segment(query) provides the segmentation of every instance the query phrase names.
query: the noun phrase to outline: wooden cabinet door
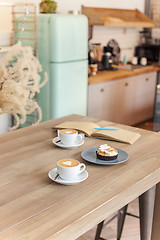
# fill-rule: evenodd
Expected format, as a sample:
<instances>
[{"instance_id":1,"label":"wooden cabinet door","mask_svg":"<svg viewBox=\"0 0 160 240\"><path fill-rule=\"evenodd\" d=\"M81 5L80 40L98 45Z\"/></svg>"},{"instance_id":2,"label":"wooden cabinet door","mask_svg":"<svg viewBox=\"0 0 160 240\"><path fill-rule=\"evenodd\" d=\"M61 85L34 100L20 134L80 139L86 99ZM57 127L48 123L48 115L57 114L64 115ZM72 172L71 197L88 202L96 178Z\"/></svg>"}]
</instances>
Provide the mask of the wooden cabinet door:
<instances>
[{"instance_id":1,"label":"wooden cabinet door","mask_svg":"<svg viewBox=\"0 0 160 240\"><path fill-rule=\"evenodd\" d=\"M115 122L129 125L133 125L149 119L153 117L154 102L155 98L156 82L156 72L152 72L150 73L142 74L131 77L100 83L94 84L89 85L88 104L88 116L102 119Z\"/></svg>"},{"instance_id":2,"label":"wooden cabinet door","mask_svg":"<svg viewBox=\"0 0 160 240\"><path fill-rule=\"evenodd\" d=\"M114 121L114 115L115 97L115 93L116 81L109 81L107 82L106 82L94 84L89 85L88 91L88 116L106 120L110 121Z\"/></svg>"},{"instance_id":3,"label":"wooden cabinet door","mask_svg":"<svg viewBox=\"0 0 160 240\"><path fill-rule=\"evenodd\" d=\"M150 73L142 74L135 77L134 92L134 109L135 117L134 115L135 121L136 123L144 121L153 117L154 105L155 98L156 84L156 78L157 74L156 72L152 72Z\"/></svg>"},{"instance_id":4,"label":"wooden cabinet door","mask_svg":"<svg viewBox=\"0 0 160 240\"><path fill-rule=\"evenodd\" d=\"M134 77L130 77L128 78L120 79L116 81L116 90L115 99L114 118L114 122L130 125L132 125L134 121L134 81L135 80Z\"/></svg>"},{"instance_id":5,"label":"wooden cabinet door","mask_svg":"<svg viewBox=\"0 0 160 240\"><path fill-rule=\"evenodd\" d=\"M156 72L152 72L150 73L142 74L127 78L117 80L116 85L115 113L114 120L114 121L120 123L124 124L133 125L144 121L153 117L154 102L155 98L156 82Z\"/></svg>"}]
</instances>

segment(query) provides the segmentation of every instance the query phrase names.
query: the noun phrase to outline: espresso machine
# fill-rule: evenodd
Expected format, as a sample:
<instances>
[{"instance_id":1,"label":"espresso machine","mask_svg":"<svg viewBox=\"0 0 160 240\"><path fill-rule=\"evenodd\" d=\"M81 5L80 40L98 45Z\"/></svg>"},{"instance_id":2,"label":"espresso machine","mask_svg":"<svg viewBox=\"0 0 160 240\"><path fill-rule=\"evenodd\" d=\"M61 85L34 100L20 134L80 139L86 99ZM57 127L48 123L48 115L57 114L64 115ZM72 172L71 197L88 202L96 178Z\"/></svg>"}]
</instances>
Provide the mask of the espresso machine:
<instances>
[{"instance_id":1,"label":"espresso machine","mask_svg":"<svg viewBox=\"0 0 160 240\"><path fill-rule=\"evenodd\" d=\"M120 55L120 48L116 40L112 39L111 39L105 47L104 45L103 52L102 63L104 71L105 70L117 70L117 68L114 68L113 65L118 65L118 63Z\"/></svg>"}]
</instances>

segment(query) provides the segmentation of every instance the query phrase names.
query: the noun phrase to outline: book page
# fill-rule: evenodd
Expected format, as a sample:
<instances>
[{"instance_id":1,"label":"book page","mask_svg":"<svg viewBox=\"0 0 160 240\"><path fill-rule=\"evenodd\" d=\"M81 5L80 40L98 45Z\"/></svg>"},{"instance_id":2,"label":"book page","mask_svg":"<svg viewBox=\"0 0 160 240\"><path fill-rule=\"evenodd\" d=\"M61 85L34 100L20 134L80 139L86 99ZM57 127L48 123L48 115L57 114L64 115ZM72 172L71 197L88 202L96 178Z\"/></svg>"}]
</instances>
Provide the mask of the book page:
<instances>
[{"instance_id":1,"label":"book page","mask_svg":"<svg viewBox=\"0 0 160 240\"><path fill-rule=\"evenodd\" d=\"M75 121L77 122L72 121L68 121L53 127L53 129L62 129L64 128L75 129L83 133L88 136L91 136L94 132L95 131L94 128L98 128L101 127L97 124L92 122L81 122Z\"/></svg>"},{"instance_id":2,"label":"book page","mask_svg":"<svg viewBox=\"0 0 160 240\"><path fill-rule=\"evenodd\" d=\"M98 138L112 140L126 143L133 144L140 136L140 134L133 131L123 130L125 129L120 128L120 130L96 130L93 128L99 128L101 124L101 122L99 122L100 124L98 125L97 123L91 122L68 121L58 125L54 126L53 129L65 129L63 128L75 129L82 133L84 133L86 136ZM108 122L108 123L109 124L104 128L114 128L115 126L108 125L112 124ZM104 127L104 123L102 122L103 127ZM105 123L107 123L106 120Z\"/></svg>"},{"instance_id":3,"label":"book page","mask_svg":"<svg viewBox=\"0 0 160 240\"><path fill-rule=\"evenodd\" d=\"M99 130L95 131L92 135L92 137L102 138L110 140L114 140L126 143L133 144L140 136L140 134L135 132L130 131L122 129L118 130L113 130L115 131L107 130ZM110 127L114 127L112 126L106 126L106 128Z\"/></svg>"}]
</instances>

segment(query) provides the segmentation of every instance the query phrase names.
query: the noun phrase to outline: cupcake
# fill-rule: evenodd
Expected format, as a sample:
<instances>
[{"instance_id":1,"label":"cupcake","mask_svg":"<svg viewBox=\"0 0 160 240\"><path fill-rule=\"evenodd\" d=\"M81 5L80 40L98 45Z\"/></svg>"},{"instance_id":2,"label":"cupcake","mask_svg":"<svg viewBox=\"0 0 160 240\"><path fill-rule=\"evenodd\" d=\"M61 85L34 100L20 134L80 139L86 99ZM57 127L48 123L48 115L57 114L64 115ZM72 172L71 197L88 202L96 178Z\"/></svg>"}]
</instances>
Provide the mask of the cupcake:
<instances>
[{"instance_id":1,"label":"cupcake","mask_svg":"<svg viewBox=\"0 0 160 240\"><path fill-rule=\"evenodd\" d=\"M97 156L98 159L108 161L117 159L118 155L118 151L114 148L113 148L106 144L102 144L104 145L100 145L97 150L96 152Z\"/></svg>"}]
</instances>

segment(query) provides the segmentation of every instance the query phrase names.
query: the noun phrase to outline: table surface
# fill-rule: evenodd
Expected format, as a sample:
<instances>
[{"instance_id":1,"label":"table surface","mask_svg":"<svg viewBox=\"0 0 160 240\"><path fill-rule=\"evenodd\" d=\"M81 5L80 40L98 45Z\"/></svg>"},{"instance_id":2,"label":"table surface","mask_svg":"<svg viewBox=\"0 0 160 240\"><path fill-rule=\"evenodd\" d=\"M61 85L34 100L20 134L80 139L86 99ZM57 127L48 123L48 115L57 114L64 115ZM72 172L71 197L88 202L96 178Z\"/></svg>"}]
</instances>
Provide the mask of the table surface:
<instances>
[{"instance_id":1,"label":"table surface","mask_svg":"<svg viewBox=\"0 0 160 240\"><path fill-rule=\"evenodd\" d=\"M56 131L51 129L53 126L68 120L91 121L97 122L98 120L88 118L75 115L71 115L66 117L45 122L38 125L24 128L13 132L0 135L0 235L0 239L6 240L33 240L37 239L42 240L46 239L49 240L53 239L60 240L66 239L71 240L75 239L128 203L156 184L160 181L160 134L158 133L113 123L113 126L120 127L141 133L141 137L132 145L92 138L85 138L85 143L80 147L73 149L65 149L59 148L52 144L52 140L56 135ZM48 178L48 172L52 169L56 167L56 162L64 158L73 158L77 159L81 162L85 162L89 176L85 181L73 186L66 186L55 183ZM126 151L130 156L128 161L122 164L110 166L97 165L86 162L81 157L81 152L86 149L97 146L104 143L107 143L112 146ZM104 126L108 123L102 121L100 126Z\"/></svg>"}]
</instances>

